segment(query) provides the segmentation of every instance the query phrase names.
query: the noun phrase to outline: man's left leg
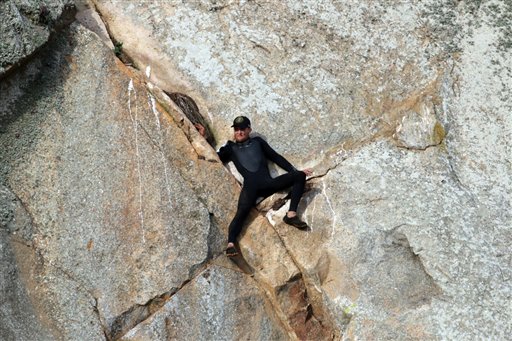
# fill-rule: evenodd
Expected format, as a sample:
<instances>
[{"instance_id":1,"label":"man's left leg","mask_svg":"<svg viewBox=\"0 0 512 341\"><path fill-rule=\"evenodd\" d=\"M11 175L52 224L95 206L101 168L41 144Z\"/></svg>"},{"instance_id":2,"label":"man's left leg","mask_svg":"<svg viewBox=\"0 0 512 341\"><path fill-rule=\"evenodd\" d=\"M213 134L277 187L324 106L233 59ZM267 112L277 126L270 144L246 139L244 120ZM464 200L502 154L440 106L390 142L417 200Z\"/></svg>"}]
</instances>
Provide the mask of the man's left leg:
<instances>
[{"instance_id":1,"label":"man's left leg","mask_svg":"<svg viewBox=\"0 0 512 341\"><path fill-rule=\"evenodd\" d=\"M291 186L292 187L291 194L291 200L289 209L286 215L283 219L285 223L296 227L300 229L306 229L308 228L307 224L299 219L296 214L299 203L303 194L306 180L306 174L301 171L293 171L274 178L261 189L262 196L268 196L276 192L287 188Z\"/></svg>"}]
</instances>

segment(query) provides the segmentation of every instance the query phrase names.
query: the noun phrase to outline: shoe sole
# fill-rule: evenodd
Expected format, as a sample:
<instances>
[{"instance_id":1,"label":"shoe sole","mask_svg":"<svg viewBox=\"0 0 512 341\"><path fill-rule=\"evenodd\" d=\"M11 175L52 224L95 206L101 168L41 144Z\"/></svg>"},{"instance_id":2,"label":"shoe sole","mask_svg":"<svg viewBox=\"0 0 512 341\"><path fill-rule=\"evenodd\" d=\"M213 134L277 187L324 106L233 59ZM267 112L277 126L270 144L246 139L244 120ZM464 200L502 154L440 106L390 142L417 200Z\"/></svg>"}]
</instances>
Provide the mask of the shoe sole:
<instances>
[{"instance_id":1,"label":"shoe sole","mask_svg":"<svg viewBox=\"0 0 512 341\"><path fill-rule=\"evenodd\" d=\"M289 223L283 220L284 223L290 226L292 226L298 229L302 230L306 230L310 227L306 224L302 225L297 225Z\"/></svg>"}]
</instances>

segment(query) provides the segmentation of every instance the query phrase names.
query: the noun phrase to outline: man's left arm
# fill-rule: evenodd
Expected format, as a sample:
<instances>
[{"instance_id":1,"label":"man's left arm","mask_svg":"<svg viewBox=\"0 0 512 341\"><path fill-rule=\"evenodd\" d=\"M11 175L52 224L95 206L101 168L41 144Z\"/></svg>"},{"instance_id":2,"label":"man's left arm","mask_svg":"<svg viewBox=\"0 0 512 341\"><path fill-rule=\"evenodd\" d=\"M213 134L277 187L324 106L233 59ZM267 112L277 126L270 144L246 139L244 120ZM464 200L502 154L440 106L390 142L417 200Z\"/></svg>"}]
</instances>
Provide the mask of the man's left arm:
<instances>
[{"instance_id":1,"label":"man's left arm","mask_svg":"<svg viewBox=\"0 0 512 341\"><path fill-rule=\"evenodd\" d=\"M266 141L258 137L258 138L261 143L262 148L265 154L268 159L276 164L280 167L288 172L296 171L297 169L287 160L281 155L274 150ZM307 174L305 175L309 175L311 174L310 170L306 170L309 172L303 171Z\"/></svg>"},{"instance_id":2,"label":"man's left arm","mask_svg":"<svg viewBox=\"0 0 512 341\"><path fill-rule=\"evenodd\" d=\"M288 161L282 156L275 151L266 141L259 137L255 138L258 139L260 143L264 153L267 158L268 159L276 164L283 169L289 172L294 171L297 169Z\"/></svg>"}]
</instances>

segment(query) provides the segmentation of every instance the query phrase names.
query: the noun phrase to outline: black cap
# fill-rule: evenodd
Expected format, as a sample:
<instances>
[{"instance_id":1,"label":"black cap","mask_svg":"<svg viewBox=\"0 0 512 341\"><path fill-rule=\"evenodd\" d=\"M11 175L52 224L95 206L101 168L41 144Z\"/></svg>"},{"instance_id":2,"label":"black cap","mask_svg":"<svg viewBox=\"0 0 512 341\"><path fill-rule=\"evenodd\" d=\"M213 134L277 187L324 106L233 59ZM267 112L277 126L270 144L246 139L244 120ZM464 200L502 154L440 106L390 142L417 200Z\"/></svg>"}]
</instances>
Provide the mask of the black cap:
<instances>
[{"instance_id":1,"label":"black cap","mask_svg":"<svg viewBox=\"0 0 512 341\"><path fill-rule=\"evenodd\" d=\"M231 127L241 128L243 129L247 128L251 126L251 122L250 122L249 118L248 118L244 116L239 116L234 119L233 124Z\"/></svg>"}]
</instances>

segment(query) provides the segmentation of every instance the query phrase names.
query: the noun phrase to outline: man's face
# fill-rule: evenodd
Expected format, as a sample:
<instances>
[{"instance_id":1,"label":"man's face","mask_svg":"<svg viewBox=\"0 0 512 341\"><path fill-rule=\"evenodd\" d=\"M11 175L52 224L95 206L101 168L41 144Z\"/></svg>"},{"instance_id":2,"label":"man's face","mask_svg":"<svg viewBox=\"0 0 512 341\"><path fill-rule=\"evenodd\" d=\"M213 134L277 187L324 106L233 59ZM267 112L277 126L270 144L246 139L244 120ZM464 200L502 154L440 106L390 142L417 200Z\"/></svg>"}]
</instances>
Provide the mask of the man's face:
<instances>
[{"instance_id":1,"label":"man's face","mask_svg":"<svg viewBox=\"0 0 512 341\"><path fill-rule=\"evenodd\" d=\"M242 142L246 141L249 137L249 135L252 130L250 127L245 128L235 127L234 128L234 138L236 142Z\"/></svg>"}]
</instances>

